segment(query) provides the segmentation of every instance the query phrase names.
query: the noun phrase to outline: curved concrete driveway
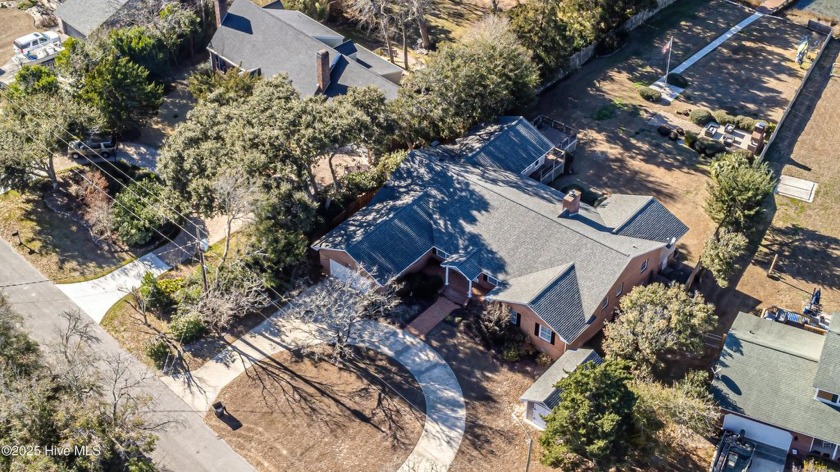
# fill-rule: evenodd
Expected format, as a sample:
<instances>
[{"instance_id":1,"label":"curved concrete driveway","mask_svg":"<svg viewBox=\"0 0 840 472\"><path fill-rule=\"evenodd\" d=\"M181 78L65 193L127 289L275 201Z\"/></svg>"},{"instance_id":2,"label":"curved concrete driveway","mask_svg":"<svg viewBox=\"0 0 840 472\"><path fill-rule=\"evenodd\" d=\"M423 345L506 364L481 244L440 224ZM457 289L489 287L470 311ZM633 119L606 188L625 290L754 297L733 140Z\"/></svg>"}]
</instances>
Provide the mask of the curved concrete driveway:
<instances>
[{"instance_id":1,"label":"curved concrete driveway","mask_svg":"<svg viewBox=\"0 0 840 472\"><path fill-rule=\"evenodd\" d=\"M411 372L421 386L426 404L426 419L420 439L399 472L443 471L448 469L457 452L464 433L466 412L462 391L457 379L445 360L432 348L417 338L401 330L373 321L365 321L359 324L351 342L358 346L372 349L394 358ZM311 335L311 326L305 328L302 321L285 316L287 310L281 310L198 369L190 373L161 378L175 392L197 411L204 412L224 387L256 363L281 351L320 342ZM306 292L291 304L305 303Z\"/></svg>"}]
</instances>

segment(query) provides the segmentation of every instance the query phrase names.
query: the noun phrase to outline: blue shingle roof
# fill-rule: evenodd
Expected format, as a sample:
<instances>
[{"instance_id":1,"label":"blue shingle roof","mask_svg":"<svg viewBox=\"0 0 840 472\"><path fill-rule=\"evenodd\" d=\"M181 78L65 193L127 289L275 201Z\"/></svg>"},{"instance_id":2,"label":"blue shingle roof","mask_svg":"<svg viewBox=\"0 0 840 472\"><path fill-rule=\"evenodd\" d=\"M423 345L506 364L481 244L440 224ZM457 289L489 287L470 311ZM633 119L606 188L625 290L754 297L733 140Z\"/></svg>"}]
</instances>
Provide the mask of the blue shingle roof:
<instances>
[{"instance_id":1,"label":"blue shingle roof","mask_svg":"<svg viewBox=\"0 0 840 472\"><path fill-rule=\"evenodd\" d=\"M466 155L504 155L493 146L506 143L487 134L483 145L465 151L468 139L454 147L442 146L411 152L369 204L316 243L315 248L344 249L382 285L401 273L434 246L450 254L445 262L472 279L484 272L500 280L499 286L488 294L488 298L528 305L564 340L572 342L587 328L588 322L632 259L663 248L668 238L649 240L627 234L655 234L659 229L644 226L660 226L657 215L666 220L667 236L681 236L686 228L661 205L619 206L609 220L629 222L621 225L626 234L617 234L612 226L606 226L595 209L583 204L580 214L570 217L561 215L561 204L564 194L518 173L491 166L477 165L459 157ZM522 119L503 119L501 124L492 125L499 133L515 128L534 128Z\"/></svg>"}]
</instances>

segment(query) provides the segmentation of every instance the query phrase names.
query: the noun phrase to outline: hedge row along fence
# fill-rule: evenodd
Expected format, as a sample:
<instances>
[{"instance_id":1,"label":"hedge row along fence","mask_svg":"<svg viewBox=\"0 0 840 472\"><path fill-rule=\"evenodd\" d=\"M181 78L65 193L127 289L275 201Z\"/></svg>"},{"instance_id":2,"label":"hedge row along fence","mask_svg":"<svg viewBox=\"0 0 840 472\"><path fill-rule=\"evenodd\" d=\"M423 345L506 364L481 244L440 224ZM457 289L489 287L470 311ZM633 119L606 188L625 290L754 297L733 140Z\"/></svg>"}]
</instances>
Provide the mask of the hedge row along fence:
<instances>
[{"instance_id":1,"label":"hedge row along fence","mask_svg":"<svg viewBox=\"0 0 840 472\"><path fill-rule=\"evenodd\" d=\"M566 66L560 68L540 85L537 90L537 94L540 94L582 66L594 57L596 52L598 41L596 41L570 56L567 62ZM608 34L617 34L622 31L627 32L631 31L643 24L661 10L675 3L678 0L657 0L657 7L652 9L641 12L627 20Z\"/></svg>"}]
</instances>

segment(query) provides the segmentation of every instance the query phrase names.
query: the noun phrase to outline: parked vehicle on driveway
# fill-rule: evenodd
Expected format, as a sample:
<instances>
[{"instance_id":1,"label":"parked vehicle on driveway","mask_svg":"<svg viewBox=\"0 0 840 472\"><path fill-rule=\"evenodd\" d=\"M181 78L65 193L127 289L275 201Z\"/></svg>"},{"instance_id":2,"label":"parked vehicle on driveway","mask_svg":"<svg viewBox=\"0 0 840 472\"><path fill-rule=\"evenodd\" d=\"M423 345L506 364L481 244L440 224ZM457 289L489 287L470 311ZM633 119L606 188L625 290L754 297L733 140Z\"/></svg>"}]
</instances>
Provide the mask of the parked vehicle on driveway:
<instances>
[{"instance_id":1,"label":"parked vehicle on driveway","mask_svg":"<svg viewBox=\"0 0 840 472\"><path fill-rule=\"evenodd\" d=\"M26 55L38 49L40 49L52 44L56 45L60 45L60 37L57 33L50 31L41 33L36 32L17 38L13 44L13 50L16 55Z\"/></svg>"},{"instance_id":2,"label":"parked vehicle on driveway","mask_svg":"<svg viewBox=\"0 0 840 472\"><path fill-rule=\"evenodd\" d=\"M107 159L116 155L117 147L117 142L111 136L105 137L97 137L95 136L88 139L72 141L68 147L68 153L72 158L77 159L84 157L88 157L95 158L99 157Z\"/></svg>"}]
</instances>

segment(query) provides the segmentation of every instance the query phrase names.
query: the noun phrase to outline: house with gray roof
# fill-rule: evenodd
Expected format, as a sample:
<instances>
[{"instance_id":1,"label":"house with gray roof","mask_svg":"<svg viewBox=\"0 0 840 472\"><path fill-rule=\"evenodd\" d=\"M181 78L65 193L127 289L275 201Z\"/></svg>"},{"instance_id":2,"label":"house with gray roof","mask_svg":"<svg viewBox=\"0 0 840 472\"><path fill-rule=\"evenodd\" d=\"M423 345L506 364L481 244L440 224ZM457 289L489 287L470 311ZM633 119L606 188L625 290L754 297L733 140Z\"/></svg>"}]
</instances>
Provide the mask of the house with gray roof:
<instances>
[{"instance_id":1,"label":"house with gray roof","mask_svg":"<svg viewBox=\"0 0 840 472\"><path fill-rule=\"evenodd\" d=\"M248 0L236 0L223 15L218 15L218 27L208 47L212 69L220 71L237 68L244 72L270 78L284 73L302 96L322 95L329 97L345 94L349 88L371 86L379 88L389 100L396 97L404 70L300 12L285 9L279 1L260 7ZM223 9L222 2L217 2L217 9Z\"/></svg>"},{"instance_id":2,"label":"house with gray roof","mask_svg":"<svg viewBox=\"0 0 840 472\"><path fill-rule=\"evenodd\" d=\"M798 456L815 455L833 460L840 460L840 348L840 329L834 327L822 334L744 313L739 313L726 337L723 349L714 370L715 376L712 386L714 397L725 413L723 428L735 433L743 432L746 438Z\"/></svg>"},{"instance_id":3,"label":"house with gray roof","mask_svg":"<svg viewBox=\"0 0 840 472\"><path fill-rule=\"evenodd\" d=\"M602 364L602 358L594 351L590 349L568 350L548 368L520 397L520 401L525 403L525 420L538 429L545 430L545 417L560 403L562 391L554 386L575 370L589 362L596 364Z\"/></svg>"},{"instance_id":4,"label":"house with gray roof","mask_svg":"<svg viewBox=\"0 0 840 472\"><path fill-rule=\"evenodd\" d=\"M110 23L130 3L130 0L66 0L56 9L55 14L59 21L59 30L69 36L84 40L99 28Z\"/></svg>"},{"instance_id":5,"label":"house with gray roof","mask_svg":"<svg viewBox=\"0 0 840 472\"><path fill-rule=\"evenodd\" d=\"M412 151L366 207L352 216L314 244L325 270L332 275L346 278L361 269L378 286L384 286L410 272L436 266L445 282L444 296L462 304L473 298L502 302L511 308L511 321L527 334L536 348L557 360L567 349L576 349L593 336L611 316L620 296L636 285L647 282L653 274L665 266L674 251L676 242L688 231L685 225L653 198L613 194L597 207L582 202L580 192L564 194L534 178L527 169L558 149L525 119L505 116L497 122L481 128L455 144Z\"/></svg>"}]
</instances>

